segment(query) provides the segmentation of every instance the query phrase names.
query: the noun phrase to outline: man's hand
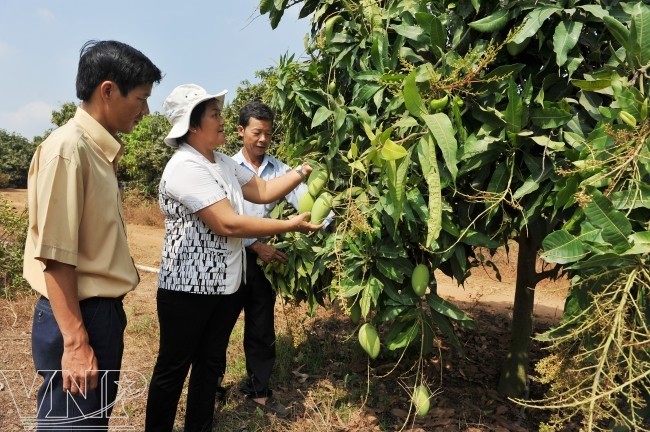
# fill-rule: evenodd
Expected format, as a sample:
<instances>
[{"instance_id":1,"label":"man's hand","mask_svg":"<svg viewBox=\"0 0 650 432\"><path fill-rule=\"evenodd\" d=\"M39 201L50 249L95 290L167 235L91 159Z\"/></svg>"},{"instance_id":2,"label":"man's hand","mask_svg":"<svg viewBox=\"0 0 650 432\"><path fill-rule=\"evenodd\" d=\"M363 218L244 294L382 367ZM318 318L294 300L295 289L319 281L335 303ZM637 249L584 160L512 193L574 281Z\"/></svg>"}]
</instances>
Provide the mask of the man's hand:
<instances>
[{"instance_id":1,"label":"man's hand","mask_svg":"<svg viewBox=\"0 0 650 432\"><path fill-rule=\"evenodd\" d=\"M93 350L89 343L89 337L83 322L77 291L76 271L74 266L52 260L48 260L44 275L46 286L51 307L63 338L63 354L61 360L61 366L63 378L63 390L75 394L85 394L87 390L95 388L98 383L98 363Z\"/></svg>"},{"instance_id":2,"label":"man's hand","mask_svg":"<svg viewBox=\"0 0 650 432\"><path fill-rule=\"evenodd\" d=\"M305 176L309 176L313 170L313 168L309 163L305 162L303 162L302 167L301 165L302 171L305 175Z\"/></svg>"},{"instance_id":3,"label":"man's hand","mask_svg":"<svg viewBox=\"0 0 650 432\"><path fill-rule=\"evenodd\" d=\"M93 349L88 343L82 343L75 347L64 346L64 352L61 360L63 379L63 390L68 391L74 395L78 394L85 395L87 390L96 388L98 384L98 364Z\"/></svg>"},{"instance_id":4,"label":"man's hand","mask_svg":"<svg viewBox=\"0 0 650 432\"><path fill-rule=\"evenodd\" d=\"M274 262L286 262L287 257L284 253L272 246L261 242L260 241L256 241L248 247L254 251L263 262L268 264Z\"/></svg>"}]
</instances>

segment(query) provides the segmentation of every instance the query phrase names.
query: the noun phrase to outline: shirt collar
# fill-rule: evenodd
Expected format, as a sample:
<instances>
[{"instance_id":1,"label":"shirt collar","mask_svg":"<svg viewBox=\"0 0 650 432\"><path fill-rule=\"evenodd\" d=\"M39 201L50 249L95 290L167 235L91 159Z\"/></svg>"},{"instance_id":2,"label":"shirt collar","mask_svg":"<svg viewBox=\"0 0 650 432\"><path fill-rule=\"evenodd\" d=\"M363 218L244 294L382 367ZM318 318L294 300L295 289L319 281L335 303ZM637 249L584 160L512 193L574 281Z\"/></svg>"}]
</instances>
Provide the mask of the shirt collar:
<instances>
[{"instance_id":1,"label":"shirt collar","mask_svg":"<svg viewBox=\"0 0 650 432\"><path fill-rule=\"evenodd\" d=\"M231 157L239 164L247 168L254 172L256 172L255 168L247 161L243 154L243 149L240 149L238 153ZM277 169L276 159L265 153L262 164L260 165L259 174L263 172L267 165L268 164Z\"/></svg>"},{"instance_id":2,"label":"shirt collar","mask_svg":"<svg viewBox=\"0 0 650 432\"><path fill-rule=\"evenodd\" d=\"M98 122L88 113L80 107L77 108L74 119L85 131L90 137L96 145L100 148L102 152L111 163L116 163L123 154L124 152L124 146L121 140L112 135Z\"/></svg>"}]
</instances>

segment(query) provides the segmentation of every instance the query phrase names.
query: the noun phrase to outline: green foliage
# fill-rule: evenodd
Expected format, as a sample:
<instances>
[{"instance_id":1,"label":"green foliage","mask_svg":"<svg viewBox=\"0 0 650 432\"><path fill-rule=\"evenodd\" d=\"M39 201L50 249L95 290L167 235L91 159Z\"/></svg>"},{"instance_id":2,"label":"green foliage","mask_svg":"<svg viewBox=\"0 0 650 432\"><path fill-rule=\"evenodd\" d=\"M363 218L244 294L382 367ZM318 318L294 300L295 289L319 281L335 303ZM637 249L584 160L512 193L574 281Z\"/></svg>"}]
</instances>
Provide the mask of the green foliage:
<instances>
[{"instance_id":1,"label":"green foliage","mask_svg":"<svg viewBox=\"0 0 650 432\"><path fill-rule=\"evenodd\" d=\"M8 298L12 298L20 292L29 290L29 286L22 276L23 258L23 254L28 224L28 219L26 211L18 212L13 207L4 197L0 196L0 294Z\"/></svg>"},{"instance_id":2,"label":"green foliage","mask_svg":"<svg viewBox=\"0 0 650 432\"><path fill-rule=\"evenodd\" d=\"M613 207L619 209L621 201L634 204L619 216L603 209L600 218L614 217L616 222L595 237L615 247L615 254L628 250L628 235L647 224L648 156L647 83L648 47L648 6L641 3L568 1L446 1L388 0L384 1L306 0L291 3L301 7L300 16L313 14L307 61L299 62L289 56L281 57L272 103L284 112L287 138L279 150L287 158L308 158L327 167L331 175L325 189L333 195L337 217L335 233L291 236L288 265L280 269L269 269L272 279L286 294L314 305L336 297L359 302L364 320L387 323L390 334L405 336L406 345L419 344L422 353L428 353L434 328L455 342L454 325L465 325L453 314L442 314L432 306L432 296L419 300L402 288L415 263L424 262L462 283L476 262L474 247L494 248L528 230L534 248L542 245L542 239L562 223L569 237L589 236L590 230L576 234L584 217L599 217L580 206L600 194L613 197ZM272 28L278 26L288 2L263 1L259 11L269 14ZM605 412L621 424L639 414L632 409ZM559 256L565 234L546 245ZM447 96L448 105L431 111L431 103ZM577 250L572 238L572 257L594 250ZM422 330L416 339L410 329L414 324ZM610 405L627 403L624 394ZM588 246L598 248L590 237L583 238ZM399 350L405 343L385 343ZM583 269L571 268L577 276Z\"/></svg>"},{"instance_id":3,"label":"green foliage","mask_svg":"<svg viewBox=\"0 0 650 432\"><path fill-rule=\"evenodd\" d=\"M0 188L25 188L27 185L27 179L31 158L36 147L27 139L15 133L8 133L0 128L0 148L2 148L2 152L0 152Z\"/></svg>"},{"instance_id":4,"label":"green foliage","mask_svg":"<svg viewBox=\"0 0 650 432\"><path fill-rule=\"evenodd\" d=\"M77 104L70 102L66 102L61 105L60 110L53 110L52 113L51 122L58 127L62 126L68 122L69 120L73 118L76 112L77 108Z\"/></svg>"},{"instance_id":5,"label":"green foliage","mask_svg":"<svg viewBox=\"0 0 650 432\"><path fill-rule=\"evenodd\" d=\"M173 154L174 149L164 144L163 140L171 127L165 117L160 114L153 114L143 118L142 120L130 134L122 136L125 147L125 152L119 164L118 176L129 188L136 189L146 197L157 197L159 182L166 164Z\"/></svg>"}]
</instances>

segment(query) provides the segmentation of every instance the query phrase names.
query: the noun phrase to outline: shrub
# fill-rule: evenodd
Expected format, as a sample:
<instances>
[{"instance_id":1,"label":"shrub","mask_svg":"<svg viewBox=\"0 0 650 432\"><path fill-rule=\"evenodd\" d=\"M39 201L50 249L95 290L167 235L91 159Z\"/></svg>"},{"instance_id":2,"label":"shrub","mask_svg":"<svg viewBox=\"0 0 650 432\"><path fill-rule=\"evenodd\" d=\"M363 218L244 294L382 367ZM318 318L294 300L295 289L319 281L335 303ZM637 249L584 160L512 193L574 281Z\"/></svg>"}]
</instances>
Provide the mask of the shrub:
<instances>
[{"instance_id":1,"label":"shrub","mask_svg":"<svg viewBox=\"0 0 650 432\"><path fill-rule=\"evenodd\" d=\"M22 274L24 247L28 224L28 219L26 210L19 212L3 197L0 196L0 293L5 297L10 298L22 291L27 292L29 288L28 283L23 279Z\"/></svg>"}]
</instances>

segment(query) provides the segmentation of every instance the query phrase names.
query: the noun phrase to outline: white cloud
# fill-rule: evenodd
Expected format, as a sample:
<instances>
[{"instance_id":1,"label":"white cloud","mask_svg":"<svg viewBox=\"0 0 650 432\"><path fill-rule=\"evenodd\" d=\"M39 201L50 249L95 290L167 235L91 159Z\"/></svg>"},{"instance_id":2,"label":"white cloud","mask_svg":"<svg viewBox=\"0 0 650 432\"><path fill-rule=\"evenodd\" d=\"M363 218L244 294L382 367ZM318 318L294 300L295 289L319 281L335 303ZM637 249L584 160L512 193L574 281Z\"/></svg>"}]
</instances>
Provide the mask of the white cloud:
<instances>
[{"instance_id":1,"label":"white cloud","mask_svg":"<svg viewBox=\"0 0 650 432\"><path fill-rule=\"evenodd\" d=\"M17 133L31 140L35 136L42 136L46 130L55 126L51 123L51 114L55 107L41 101L34 101L23 106L14 112L0 112L0 128L4 129L8 132L13 133Z\"/></svg>"},{"instance_id":2,"label":"white cloud","mask_svg":"<svg viewBox=\"0 0 650 432\"><path fill-rule=\"evenodd\" d=\"M53 12L52 13L49 9L43 8L38 8L36 12L39 17L43 20L47 22L53 22L57 19L56 18Z\"/></svg>"}]
</instances>

